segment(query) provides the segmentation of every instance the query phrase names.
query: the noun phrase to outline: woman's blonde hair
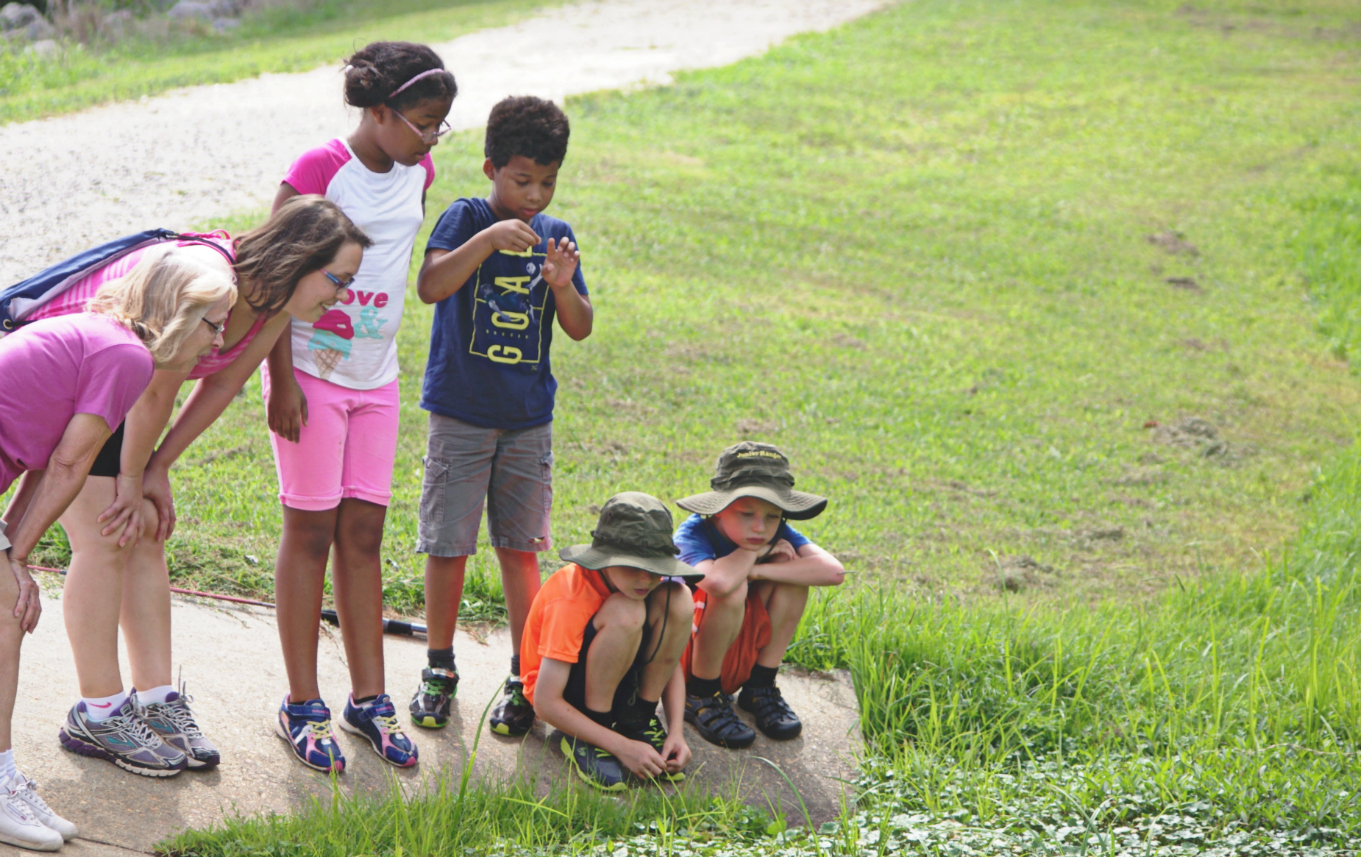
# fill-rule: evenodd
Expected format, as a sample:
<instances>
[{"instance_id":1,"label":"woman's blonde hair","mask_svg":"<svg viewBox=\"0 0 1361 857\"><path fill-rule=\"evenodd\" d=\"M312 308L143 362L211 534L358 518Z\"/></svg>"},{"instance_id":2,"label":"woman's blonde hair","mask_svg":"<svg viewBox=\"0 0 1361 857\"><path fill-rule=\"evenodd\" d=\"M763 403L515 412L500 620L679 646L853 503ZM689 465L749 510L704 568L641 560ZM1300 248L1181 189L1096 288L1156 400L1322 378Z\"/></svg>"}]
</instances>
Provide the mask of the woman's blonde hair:
<instances>
[{"instance_id":1,"label":"woman's blonde hair","mask_svg":"<svg viewBox=\"0 0 1361 857\"><path fill-rule=\"evenodd\" d=\"M150 249L124 277L103 283L87 306L88 311L107 315L134 332L147 346L157 366L171 362L187 338L195 331L209 309L226 298L230 304L235 302L237 291L232 275L217 251L203 246L160 245Z\"/></svg>"}]
</instances>

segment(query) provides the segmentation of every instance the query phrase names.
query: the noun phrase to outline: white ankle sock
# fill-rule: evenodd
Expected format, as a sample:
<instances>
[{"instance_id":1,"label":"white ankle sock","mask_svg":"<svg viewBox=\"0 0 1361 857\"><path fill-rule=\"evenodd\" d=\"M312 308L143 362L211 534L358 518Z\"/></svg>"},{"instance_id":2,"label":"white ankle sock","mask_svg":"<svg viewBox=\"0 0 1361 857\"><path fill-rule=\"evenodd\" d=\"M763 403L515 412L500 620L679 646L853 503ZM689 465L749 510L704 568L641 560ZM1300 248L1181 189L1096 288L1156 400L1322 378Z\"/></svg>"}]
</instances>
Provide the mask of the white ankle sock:
<instances>
[{"instance_id":1,"label":"white ankle sock","mask_svg":"<svg viewBox=\"0 0 1361 857\"><path fill-rule=\"evenodd\" d=\"M128 697L128 693L124 690L114 695L101 698L82 698L87 710L87 717L94 722L101 722L110 718L116 714Z\"/></svg>"},{"instance_id":2,"label":"white ankle sock","mask_svg":"<svg viewBox=\"0 0 1361 857\"><path fill-rule=\"evenodd\" d=\"M170 694L176 693L176 688L172 685L164 685L144 691L138 689L137 694L139 704L144 705L163 703L167 702Z\"/></svg>"},{"instance_id":3,"label":"white ankle sock","mask_svg":"<svg viewBox=\"0 0 1361 857\"><path fill-rule=\"evenodd\" d=\"M15 776L17 772L14 760L13 751L12 749L0 752L0 783L5 783Z\"/></svg>"}]
</instances>

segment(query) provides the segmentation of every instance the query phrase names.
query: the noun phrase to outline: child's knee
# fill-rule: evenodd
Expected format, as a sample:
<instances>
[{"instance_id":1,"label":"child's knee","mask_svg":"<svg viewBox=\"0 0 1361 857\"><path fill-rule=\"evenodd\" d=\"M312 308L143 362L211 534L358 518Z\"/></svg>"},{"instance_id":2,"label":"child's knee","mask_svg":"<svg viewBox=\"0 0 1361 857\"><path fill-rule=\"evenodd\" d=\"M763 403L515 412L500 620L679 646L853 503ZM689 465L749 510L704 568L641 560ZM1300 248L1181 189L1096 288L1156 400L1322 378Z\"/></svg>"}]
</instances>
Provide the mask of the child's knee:
<instances>
[{"instance_id":1,"label":"child's knee","mask_svg":"<svg viewBox=\"0 0 1361 857\"><path fill-rule=\"evenodd\" d=\"M745 580L741 580L733 589L716 591L712 590L707 591L707 599L706 603L711 605L715 603L736 605L745 604L752 584Z\"/></svg>"},{"instance_id":2,"label":"child's knee","mask_svg":"<svg viewBox=\"0 0 1361 857\"><path fill-rule=\"evenodd\" d=\"M596 626L598 631L604 631L608 627L631 633L640 633L646 618L647 612L645 603L631 599L621 593L615 592L607 598L596 613Z\"/></svg>"},{"instance_id":3,"label":"child's knee","mask_svg":"<svg viewBox=\"0 0 1361 857\"><path fill-rule=\"evenodd\" d=\"M328 556L335 537L334 522L327 524L319 520L315 521L291 521L286 524L291 541L296 549L309 556L324 558Z\"/></svg>"},{"instance_id":4,"label":"child's knee","mask_svg":"<svg viewBox=\"0 0 1361 857\"><path fill-rule=\"evenodd\" d=\"M646 599L649 625L657 625L665 617L667 622L687 625L693 620L694 608L694 601L689 589L683 584L672 581L661 583Z\"/></svg>"}]
</instances>

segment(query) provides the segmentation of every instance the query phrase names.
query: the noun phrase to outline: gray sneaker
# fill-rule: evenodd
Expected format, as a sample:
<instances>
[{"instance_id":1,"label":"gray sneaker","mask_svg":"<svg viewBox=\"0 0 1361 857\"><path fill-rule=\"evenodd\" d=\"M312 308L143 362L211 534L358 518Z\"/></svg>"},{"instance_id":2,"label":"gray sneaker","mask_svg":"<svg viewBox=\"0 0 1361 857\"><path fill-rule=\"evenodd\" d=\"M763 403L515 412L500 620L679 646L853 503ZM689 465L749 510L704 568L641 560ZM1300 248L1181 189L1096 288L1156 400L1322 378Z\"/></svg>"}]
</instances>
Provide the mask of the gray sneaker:
<instances>
[{"instance_id":1,"label":"gray sneaker","mask_svg":"<svg viewBox=\"0 0 1361 857\"><path fill-rule=\"evenodd\" d=\"M130 695L114 715L105 721L97 722L90 720L84 702L78 702L70 711L65 725L58 734L64 748L80 755L107 760L124 769L144 776L167 777L177 774L189 764L184 753L168 745L137 716L134 698Z\"/></svg>"},{"instance_id":2,"label":"gray sneaker","mask_svg":"<svg viewBox=\"0 0 1361 857\"><path fill-rule=\"evenodd\" d=\"M166 702L143 705L138 698L138 714L146 725L167 744L185 755L189 769L205 769L214 767L220 763L220 753L202 733L189 706L193 699L183 692L185 683L181 682L179 692L172 692Z\"/></svg>"}]
</instances>

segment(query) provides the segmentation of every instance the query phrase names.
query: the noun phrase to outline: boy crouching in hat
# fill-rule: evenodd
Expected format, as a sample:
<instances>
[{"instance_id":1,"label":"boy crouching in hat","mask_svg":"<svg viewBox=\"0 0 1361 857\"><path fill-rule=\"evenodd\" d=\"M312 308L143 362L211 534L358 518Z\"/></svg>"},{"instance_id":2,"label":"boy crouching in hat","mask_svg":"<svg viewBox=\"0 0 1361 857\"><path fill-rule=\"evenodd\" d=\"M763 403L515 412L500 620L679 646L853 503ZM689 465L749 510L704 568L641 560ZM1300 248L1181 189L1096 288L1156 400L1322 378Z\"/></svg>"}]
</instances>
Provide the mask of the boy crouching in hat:
<instances>
[{"instance_id":1,"label":"boy crouching in hat","mask_svg":"<svg viewBox=\"0 0 1361 857\"><path fill-rule=\"evenodd\" d=\"M787 458L773 445L745 441L722 451L711 484L713 490L677 501L677 506L694 513L681 524L675 536L683 560L705 575L695 594L694 634L682 660L687 680L684 718L708 741L731 749L751 746L756 734L732 709L731 694L742 688L736 704L754 714L757 727L770 738L784 740L800 735L802 724L775 685L775 676L805 610L810 586L840 585L845 573L840 562L789 525L786 520L807 520L823 512L827 499L795 489Z\"/></svg>"},{"instance_id":2,"label":"boy crouching in hat","mask_svg":"<svg viewBox=\"0 0 1361 857\"><path fill-rule=\"evenodd\" d=\"M694 583L704 576L676 558L678 550L671 537L673 521L667 506L645 493L627 492L612 496L602 508L592 544L572 546L559 553L569 563L547 579L531 605L522 639L521 660L524 694L540 718L563 733L560 746L584 781L605 791L624 790L627 771L639 777L681 781L691 753L683 738L684 682L678 662L690 635L694 606L689 590L680 581ZM663 701L668 727L664 728L656 710Z\"/></svg>"}]
</instances>

